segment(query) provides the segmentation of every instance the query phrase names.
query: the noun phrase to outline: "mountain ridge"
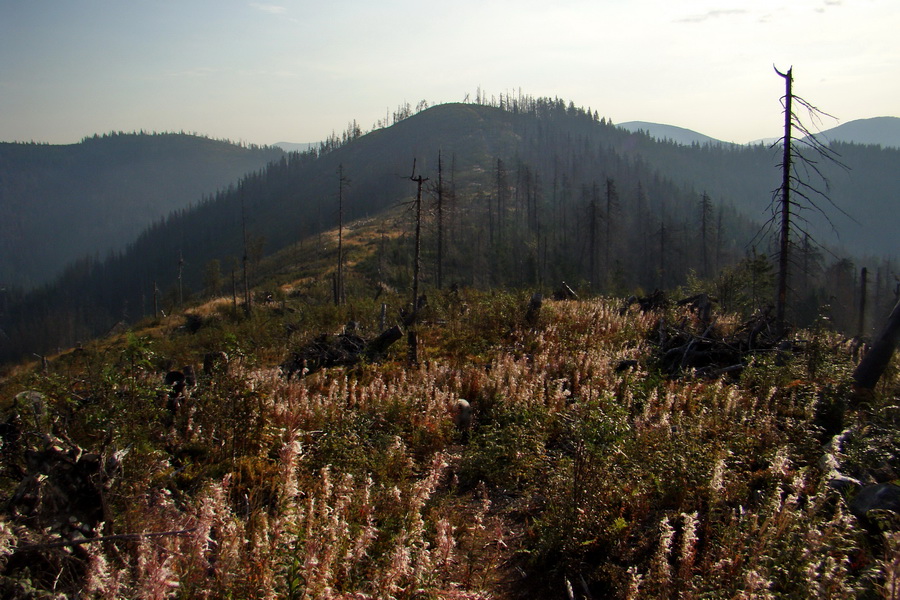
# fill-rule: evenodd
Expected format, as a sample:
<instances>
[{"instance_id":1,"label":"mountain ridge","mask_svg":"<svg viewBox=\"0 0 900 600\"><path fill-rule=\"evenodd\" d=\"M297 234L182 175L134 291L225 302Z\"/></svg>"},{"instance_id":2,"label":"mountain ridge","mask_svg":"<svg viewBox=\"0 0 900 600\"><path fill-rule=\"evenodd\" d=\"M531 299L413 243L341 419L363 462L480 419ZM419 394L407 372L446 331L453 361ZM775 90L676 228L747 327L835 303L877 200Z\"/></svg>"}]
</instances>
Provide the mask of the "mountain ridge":
<instances>
[{"instance_id":1,"label":"mountain ridge","mask_svg":"<svg viewBox=\"0 0 900 600\"><path fill-rule=\"evenodd\" d=\"M617 126L628 131L633 133L641 131L660 141L670 141L681 145L702 144L724 144L729 143L711 137L693 130L678 126L642 121L628 121L630 122L618 123Z\"/></svg>"},{"instance_id":2,"label":"mountain ridge","mask_svg":"<svg viewBox=\"0 0 900 600\"><path fill-rule=\"evenodd\" d=\"M816 134L824 143L835 142L841 142L865 145L877 145L887 148L900 149L900 118L888 116L853 120L822 131Z\"/></svg>"},{"instance_id":3,"label":"mountain ridge","mask_svg":"<svg viewBox=\"0 0 900 600\"><path fill-rule=\"evenodd\" d=\"M853 143L863 145L877 145L887 148L900 148L900 118L887 116L857 119L815 133L826 145L831 142ZM702 144L732 144L693 130L673 125L642 121L631 121L617 124L617 126L633 133L642 131L660 141L669 141L681 145ZM771 144L778 141L779 137L758 138L744 145Z\"/></svg>"},{"instance_id":4,"label":"mountain ridge","mask_svg":"<svg viewBox=\"0 0 900 600\"><path fill-rule=\"evenodd\" d=\"M171 214L143 231L121 254L72 263L58 283L24 299L2 326L12 336L52 334L15 325L44 320L28 312L31 305L61 315L54 323L90 318L92 322L70 329L54 326L63 346L121 320L133 320L147 314L150 297L157 297L168 313L184 297L199 293L215 278L237 281L245 268L251 281L266 276L257 266L260 259L298 244L315 246L317 260L336 251L327 231L337 226L338 169L351 181L341 188L344 223L363 218L384 220L384 245L353 268L361 285L376 290L381 283L398 289L408 285L410 228L384 213L416 199L410 172L428 177L426 214L433 215L440 152L454 232L446 260L446 276L462 286L537 286L561 280L596 289L630 290L664 288L682 284L691 268L704 278L745 257L764 220L779 179L777 151L768 147L661 144L646 134L634 134L559 101L541 99L519 108L457 103L434 106L389 126L306 153L290 153L187 209ZM848 174L833 173L837 204L859 197L866 204L865 227L843 239L847 245L878 242L894 221L891 177L900 163L900 152L850 144L841 153L855 169ZM697 213L703 191L709 195L717 233L700 232ZM424 229L428 236L425 277L434 277L434 217ZM333 272L316 275L318 285L329 285ZM713 259L697 246L717 244ZM74 297L80 306L66 305ZM834 243L826 234L819 241Z\"/></svg>"}]
</instances>

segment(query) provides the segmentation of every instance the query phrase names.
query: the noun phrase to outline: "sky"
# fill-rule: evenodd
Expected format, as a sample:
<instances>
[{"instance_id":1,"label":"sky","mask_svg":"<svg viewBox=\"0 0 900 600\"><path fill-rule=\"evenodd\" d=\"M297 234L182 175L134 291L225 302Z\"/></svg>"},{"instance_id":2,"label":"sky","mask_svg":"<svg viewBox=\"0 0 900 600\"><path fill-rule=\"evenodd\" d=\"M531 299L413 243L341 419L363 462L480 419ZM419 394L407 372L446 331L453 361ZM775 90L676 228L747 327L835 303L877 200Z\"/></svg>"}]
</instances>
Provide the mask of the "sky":
<instances>
[{"instance_id":1,"label":"sky","mask_svg":"<svg viewBox=\"0 0 900 600\"><path fill-rule=\"evenodd\" d=\"M743 142L779 135L784 81L772 70L793 68L795 93L836 118L822 121L822 129L860 118L900 115L900 4L895 0L681 0L456 0L444 2L393 0L0 0L0 141L33 141L68 145L93 134L114 131L183 131L253 144L318 141L356 121L366 131L402 104L460 102L482 90L487 96L519 92L536 97L557 97L595 111L616 123L637 120L677 125L726 141Z\"/></svg>"}]
</instances>

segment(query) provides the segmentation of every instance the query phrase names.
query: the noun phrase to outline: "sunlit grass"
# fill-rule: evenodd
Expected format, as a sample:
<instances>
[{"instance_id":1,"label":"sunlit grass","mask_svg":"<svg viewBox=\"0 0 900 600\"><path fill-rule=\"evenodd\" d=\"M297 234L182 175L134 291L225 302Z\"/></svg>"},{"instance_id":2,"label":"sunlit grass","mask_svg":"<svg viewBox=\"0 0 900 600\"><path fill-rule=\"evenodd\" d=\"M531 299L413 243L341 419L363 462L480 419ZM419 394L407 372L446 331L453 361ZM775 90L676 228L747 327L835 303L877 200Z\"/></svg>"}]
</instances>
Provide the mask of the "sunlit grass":
<instances>
[{"instance_id":1,"label":"sunlit grass","mask_svg":"<svg viewBox=\"0 0 900 600\"><path fill-rule=\"evenodd\" d=\"M847 511L845 498L828 487L821 408L846 393L850 359L835 335L808 336L806 351L791 357L760 356L736 379L663 378L654 368L653 343L658 320L691 318L688 313L644 313L605 299L545 303L536 324L523 321L526 294L466 292L436 297L420 327L424 358L412 369L398 346L381 363L329 369L287 380L276 367L293 345L322 331L336 332L351 315L375 330L377 304L358 302L351 309L295 304L296 312L278 312L281 306L259 307L250 318L229 315L227 303L201 310L204 324L196 333L144 331L69 358L52 369L5 383L7 396L30 387L45 394L54 434L95 452L129 448L122 473L104 493L110 519L96 534L183 532L166 536L84 545L74 558L66 549L45 550L45 567L29 575L35 585L109 598L220 597L265 598L461 598L566 597L566 587L608 598L886 598L897 576L895 535L880 548ZM25 570L16 562L15 547L53 539L53 531L38 531L8 518L0 523L0 552L8 562L1 584L23 597ZM165 370L202 362L203 353L225 348L231 361L226 369L204 374L173 413L166 407ZM471 430L456 431L451 414L458 398L469 400L475 412ZM851 435L842 459L861 461ZM717 324L723 330L740 325L737 319L723 314ZM7 473L1 482L8 498L18 482ZM301 323L301 334L285 334L284 322Z\"/></svg>"}]
</instances>

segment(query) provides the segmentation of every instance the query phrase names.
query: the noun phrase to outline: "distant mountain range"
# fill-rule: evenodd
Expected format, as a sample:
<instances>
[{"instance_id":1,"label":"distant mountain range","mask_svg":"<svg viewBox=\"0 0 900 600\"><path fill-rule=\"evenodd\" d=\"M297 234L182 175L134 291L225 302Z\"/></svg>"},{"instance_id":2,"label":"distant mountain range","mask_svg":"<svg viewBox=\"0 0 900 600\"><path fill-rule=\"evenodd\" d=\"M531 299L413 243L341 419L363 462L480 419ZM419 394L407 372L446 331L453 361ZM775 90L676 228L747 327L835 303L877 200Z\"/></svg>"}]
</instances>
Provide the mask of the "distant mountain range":
<instances>
[{"instance_id":1,"label":"distant mountain range","mask_svg":"<svg viewBox=\"0 0 900 600\"><path fill-rule=\"evenodd\" d=\"M321 144L280 142L268 147L249 147L183 134L114 134L87 138L78 144L63 146L40 144L0 143L0 284L32 287L50 281L68 263L85 255L103 255L120 250L153 222L199 201L289 152L318 149ZM837 143L876 144L888 149L900 148L900 117L882 117L852 121L822 132L822 139ZM645 133L651 139L670 141L662 147L643 147L645 158L657 155L667 146L716 145L727 149L740 147L682 127L641 121L619 123L618 130ZM707 190L727 196L734 194L728 185L706 184ZM684 160L667 156L654 156L664 172L666 163ZM674 170L668 175L678 181L691 168ZM742 170L731 166L732 173Z\"/></svg>"},{"instance_id":2,"label":"distant mountain range","mask_svg":"<svg viewBox=\"0 0 900 600\"><path fill-rule=\"evenodd\" d=\"M900 118L896 117L886 116L851 121L826 130L818 134L823 141L843 142L867 145L879 145L886 148L890 147L900 149Z\"/></svg>"},{"instance_id":3,"label":"distant mountain range","mask_svg":"<svg viewBox=\"0 0 900 600\"><path fill-rule=\"evenodd\" d=\"M652 137L660 141L670 141L680 145L691 145L695 143L702 145L709 144L723 144L727 143L692 130L671 125L640 121L629 121L631 122L619 123L618 127L631 132L643 131Z\"/></svg>"},{"instance_id":4,"label":"distant mountain range","mask_svg":"<svg viewBox=\"0 0 900 600\"><path fill-rule=\"evenodd\" d=\"M865 145L879 145L885 148L900 148L900 118L887 116L850 121L818 133L817 137L824 142L841 142ZM618 124L620 128L633 132L643 131L659 141L670 141L681 145L730 144L692 130L670 125L640 121L631 121ZM779 137L771 137L754 140L747 143L750 145L775 143Z\"/></svg>"},{"instance_id":5,"label":"distant mountain range","mask_svg":"<svg viewBox=\"0 0 900 600\"><path fill-rule=\"evenodd\" d=\"M823 141L845 142L866 145L879 145L886 148L900 148L900 117L876 117L872 118L854 120L823 131L819 134ZM687 146L694 144L732 145L733 143L720 140L693 130L677 126L643 121L630 121L617 124L618 127L630 132L643 132L660 141L668 141ZM278 142L272 145L287 152L304 151L318 147L319 143L304 143ZM748 145L764 144L768 145L777 141L780 137L770 137L749 141Z\"/></svg>"}]
</instances>

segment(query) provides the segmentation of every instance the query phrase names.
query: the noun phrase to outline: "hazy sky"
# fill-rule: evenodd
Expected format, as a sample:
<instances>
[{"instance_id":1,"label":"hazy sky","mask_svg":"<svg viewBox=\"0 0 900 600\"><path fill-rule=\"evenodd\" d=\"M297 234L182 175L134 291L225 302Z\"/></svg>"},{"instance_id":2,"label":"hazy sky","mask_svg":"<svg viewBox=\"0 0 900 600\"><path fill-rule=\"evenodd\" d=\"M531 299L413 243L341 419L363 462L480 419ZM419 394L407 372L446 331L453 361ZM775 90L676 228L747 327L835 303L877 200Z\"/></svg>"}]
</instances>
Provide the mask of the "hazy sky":
<instances>
[{"instance_id":1,"label":"hazy sky","mask_svg":"<svg viewBox=\"0 0 900 600\"><path fill-rule=\"evenodd\" d=\"M900 5L897 0L720 0L716 1L628 0L454 1L360 0L0 0L0 141L75 142L87 135L117 130L184 131L258 144L317 141L356 118L365 130L403 103L461 101L480 87L489 95L516 91L571 100L617 122L641 120L684 126L720 139L739 142L778 135L783 83L771 67L794 68L796 93L843 121L879 116L900 116Z\"/></svg>"}]
</instances>

